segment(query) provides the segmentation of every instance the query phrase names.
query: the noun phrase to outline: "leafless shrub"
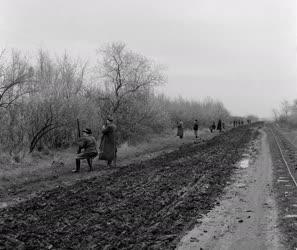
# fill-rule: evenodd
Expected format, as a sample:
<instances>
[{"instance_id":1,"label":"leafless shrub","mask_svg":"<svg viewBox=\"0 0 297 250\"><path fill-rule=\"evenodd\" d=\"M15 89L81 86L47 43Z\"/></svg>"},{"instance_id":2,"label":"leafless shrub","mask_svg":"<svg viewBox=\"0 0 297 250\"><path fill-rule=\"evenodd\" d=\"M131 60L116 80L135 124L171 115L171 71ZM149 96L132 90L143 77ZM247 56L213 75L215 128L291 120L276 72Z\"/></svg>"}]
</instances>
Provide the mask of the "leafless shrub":
<instances>
[{"instance_id":1,"label":"leafless shrub","mask_svg":"<svg viewBox=\"0 0 297 250\"><path fill-rule=\"evenodd\" d=\"M0 54L0 108L7 108L13 104L21 97L29 92L28 84L33 77L34 71L32 67L30 67L25 57L21 55L21 53L17 51L13 50L9 58L5 57L5 49Z\"/></svg>"},{"instance_id":2,"label":"leafless shrub","mask_svg":"<svg viewBox=\"0 0 297 250\"><path fill-rule=\"evenodd\" d=\"M88 75L87 64L80 59L75 59L66 53L59 57L53 58L45 50L40 50L35 58L31 58L30 62L17 51L13 51L10 57L5 56L4 50L0 55L0 122L3 129L0 130L1 150L7 151L11 157L15 155L20 155L20 162L25 156L25 152L31 152L32 157L41 157L55 148L71 146L77 139L76 121L78 117L82 127L90 127L97 138L101 137L101 129L107 115L112 115L117 125L119 142L127 141L132 142L144 140L154 134L159 134L174 126L177 120L182 119L187 127L192 127L193 119L198 119L201 126L208 126L212 120L223 119L228 119L229 114L221 102L208 98L203 101L188 101L181 98L172 100L164 96L154 94L154 88L166 82L165 68L144 56L129 50L124 43L112 43L99 50L96 71Z\"/></svg>"},{"instance_id":3,"label":"leafless shrub","mask_svg":"<svg viewBox=\"0 0 297 250\"><path fill-rule=\"evenodd\" d=\"M297 99L291 103L286 100L282 101L279 109L273 109L274 117L275 122L276 122L284 126L287 126L293 128L297 128Z\"/></svg>"},{"instance_id":4,"label":"leafless shrub","mask_svg":"<svg viewBox=\"0 0 297 250\"><path fill-rule=\"evenodd\" d=\"M201 126L208 127L212 121L216 121L219 119L225 120L225 121L229 119L230 115L229 113L222 103L214 100L209 97L202 101L190 101L186 100L181 97L172 100L162 95L161 100L165 108L169 114L172 124L174 127L177 121L182 120L187 128L192 128L194 120L197 119L200 125Z\"/></svg>"}]
</instances>

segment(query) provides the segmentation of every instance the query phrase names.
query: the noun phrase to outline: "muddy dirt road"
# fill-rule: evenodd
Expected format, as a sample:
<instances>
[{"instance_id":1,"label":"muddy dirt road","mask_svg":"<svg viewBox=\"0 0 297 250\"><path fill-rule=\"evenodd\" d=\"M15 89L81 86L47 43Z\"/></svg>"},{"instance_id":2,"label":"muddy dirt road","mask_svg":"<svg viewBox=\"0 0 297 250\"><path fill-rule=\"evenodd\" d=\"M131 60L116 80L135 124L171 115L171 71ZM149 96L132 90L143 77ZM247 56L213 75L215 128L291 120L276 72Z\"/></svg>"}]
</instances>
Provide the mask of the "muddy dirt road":
<instances>
[{"instance_id":1,"label":"muddy dirt road","mask_svg":"<svg viewBox=\"0 0 297 250\"><path fill-rule=\"evenodd\" d=\"M248 153L238 166L233 178L236 181L226 189L226 193L221 199L220 205L216 206L213 210L200 220L200 224L197 226L184 237L179 245L179 250L199 249L228 250L246 250L253 249L257 250L274 249L285 249L280 243L279 237L280 233L277 227L277 211L275 199L273 192L273 176L272 163L270 151L266 133L262 129L261 134L261 139L252 144Z\"/></svg>"},{"instance_id":2,"label":"muddy dirt road","mask_svg":"<svg viewBox=\"0 0 297 250\"><path fill-rule=\"evenodd\" d=\"M82 161L81 172L75 175L72 174L72 170L75 166L74 158L75 156L74 152L69 153L61 152L57 160L55 165L51 164L56 157L44 160L40 160L36 165L20 165L14 166L9 164L4 167L0 165L0 208L13 205L38 195L39 192L53 189L59 186L61 187L70 186L81 180L85 180L99 176L109 174L116 169L107 167L105 161L99 161L97 157L93 162L94 172L87 172L88 167L86 161ZM133 147L124 146L119 148L117 166L120 167L139 162L155 158L159 155L176 150L183 144L199 143L208 140L217 135L217 133L209 133L209 131L202 130L199 134L199 139L193 139L193 134L188 131L185 132L185 136L182 141L174 135L166 136L162 138L152 138L150 142Z\"/></svg>"},{"instance_id":3,"label":"muddy dirt road","mask_svg":"<svg viewBox=\"0 0 297 250\"><path fill-rule=\"evenodd\" d=\"M13 207L2 209L0 216L0 249L129 249L175 249L181 238L196 222L200 218L214 207L226 186L232 182L231 177L236 169L236 163L241 160L249 145L259 134L257 128L244 126L224 133L202 144L185 144L178 150L160 155L153 159L128 165L105 175L82 181L70 186L57 188L43 193L39 196Z\"/></svg>"}]
</instances>

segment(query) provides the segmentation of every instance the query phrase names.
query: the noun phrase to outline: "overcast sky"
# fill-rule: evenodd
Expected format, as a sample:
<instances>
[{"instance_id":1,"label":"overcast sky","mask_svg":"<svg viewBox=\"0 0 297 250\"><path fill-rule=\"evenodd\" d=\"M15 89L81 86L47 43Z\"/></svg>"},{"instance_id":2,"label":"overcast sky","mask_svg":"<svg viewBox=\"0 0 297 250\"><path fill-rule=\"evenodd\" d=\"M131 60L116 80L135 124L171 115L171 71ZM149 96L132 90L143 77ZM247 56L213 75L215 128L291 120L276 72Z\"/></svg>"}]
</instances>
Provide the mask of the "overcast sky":
<instances>
[{"instance_id":1,"label":"overcast sky","mask_svg":"<svg viewBox=\"0 0 297 250\"><path fill-rule=\"evenodd\" d=\"M296 0L156 0L4 0L0 0L0 47L14 47L26 51L35 51L40 48L44 48L54 53L60 53L66 50L75 56L94 59L96 49L109 42L122 41L131 49L167 66L168 82L161 90L171 97L180 96L195 100L201 100L208 96L221 100L233 115L244 115L252 113L264 117L272 116L271 109L277 107L284 98L290 101L297 98L296 67Z\"/></svg>"}]
</instances>

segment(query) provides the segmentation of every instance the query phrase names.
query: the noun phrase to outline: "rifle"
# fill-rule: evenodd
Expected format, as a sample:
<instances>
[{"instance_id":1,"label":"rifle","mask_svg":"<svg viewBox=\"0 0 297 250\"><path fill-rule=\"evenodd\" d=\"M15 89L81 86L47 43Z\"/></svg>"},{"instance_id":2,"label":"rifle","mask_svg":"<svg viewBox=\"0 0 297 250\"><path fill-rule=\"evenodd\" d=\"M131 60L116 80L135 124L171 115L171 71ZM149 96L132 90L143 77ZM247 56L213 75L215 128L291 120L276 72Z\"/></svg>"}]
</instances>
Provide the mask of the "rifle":
<instances>
[{"instance_id":1,"label":"rifle","mask_svg":"<svg viewBox=\"0 0 297 250\"><path fill-rule=\"evenodd\" d=\"M77 119L77 124L78 138L82 137L81 136L80 129L80 125L78 117ZM79 145L79 148L77 152L78 154L81 153L81 149Z\"/></svg>"},{"instance_id":2,"label":"rifle","mask_svg":"<svg viewBox=\"0 0 297 250\"><path fill-rule=\"evenodd\" d=\"M78 134L78 138L82 137L81 136L80 131L80 125L78 117L77 120L77 126Z\"/></svg>"}]
</instances>

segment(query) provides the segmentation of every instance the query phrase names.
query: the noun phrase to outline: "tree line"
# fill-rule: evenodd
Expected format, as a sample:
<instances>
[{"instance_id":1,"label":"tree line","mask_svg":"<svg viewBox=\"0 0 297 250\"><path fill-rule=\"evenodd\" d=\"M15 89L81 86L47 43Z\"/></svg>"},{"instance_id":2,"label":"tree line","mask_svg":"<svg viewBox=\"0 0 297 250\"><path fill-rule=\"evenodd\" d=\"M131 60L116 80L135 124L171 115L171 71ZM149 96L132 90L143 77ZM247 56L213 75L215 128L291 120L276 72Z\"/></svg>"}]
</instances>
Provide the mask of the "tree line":
<instances>
[{"instance_id":1,"label":"tree line","mask_svg":"<svg viewBox=\"0 0 297 250\"><path fill-rule=\"evenodd\" d=\"M277 109L273 109L274 119L274 120L280 124L291 127L292 128L297 128L297 99L290 103L290 102L286 100L282 101L279 108Z\"/></svg>"},{"instance_id":2,"label":"tree line","mask_svg":"<svg viewBox=\"0 0 297 250\"><path fill-rule=\"evenodd\" d=\"M77 140L77 119L79 119L82 127L87 127L91 128L95 137L100 139L100 129L108 115L112 116L118 128L118 139L119 143L126 141L133 143L144 139L153 134L160 134L174 127L178 120L182 119L186 127L192 128L194 119L198 119L200 126L209 126L212 121L219 119L228 119L230 115L228 111L221 102L208 98L202 101L189 101L182 98L171 99L162 94L156 94L156 87L166 83L167 79L165 67L142 55L131 50L123 43L110 43L97 52L97 63L91 65L79 58L74 58L68 54L54 57L44 50L40 50L34 56L29 57L16 50L9 51L3 50L0 54L0 121L1 125L0 136L1 145L0 152L6 151L10 154L24 154L37 150L41 150L45 147L55 149L69 147Z\"/></svg>"}]
</instances>

